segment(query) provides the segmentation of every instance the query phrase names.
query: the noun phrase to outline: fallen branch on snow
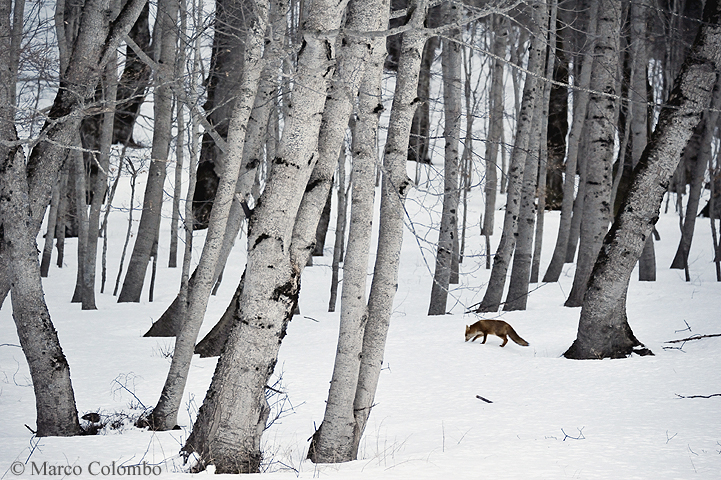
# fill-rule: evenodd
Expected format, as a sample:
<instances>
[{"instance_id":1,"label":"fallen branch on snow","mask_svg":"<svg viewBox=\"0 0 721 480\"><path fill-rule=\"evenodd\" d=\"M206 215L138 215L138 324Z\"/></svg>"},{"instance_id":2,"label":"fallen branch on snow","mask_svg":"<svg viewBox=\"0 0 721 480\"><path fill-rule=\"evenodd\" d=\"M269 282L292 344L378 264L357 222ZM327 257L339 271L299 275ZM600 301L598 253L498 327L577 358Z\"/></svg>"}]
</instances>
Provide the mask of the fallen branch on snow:
<instances>
[{"instance_id":1,"label":"fallen branch on snow","mask_svg":"<svg viewBox=\"0 0 721 480\"><path fill-rule=\"evenodd\" d=\"M704 338L719 337L721 337L721 333L719 334L698 335L694 335L686 338L676 340L672 340L664 343L679 343L687 341L696 340Z\"/></svg>"}]
</instances>

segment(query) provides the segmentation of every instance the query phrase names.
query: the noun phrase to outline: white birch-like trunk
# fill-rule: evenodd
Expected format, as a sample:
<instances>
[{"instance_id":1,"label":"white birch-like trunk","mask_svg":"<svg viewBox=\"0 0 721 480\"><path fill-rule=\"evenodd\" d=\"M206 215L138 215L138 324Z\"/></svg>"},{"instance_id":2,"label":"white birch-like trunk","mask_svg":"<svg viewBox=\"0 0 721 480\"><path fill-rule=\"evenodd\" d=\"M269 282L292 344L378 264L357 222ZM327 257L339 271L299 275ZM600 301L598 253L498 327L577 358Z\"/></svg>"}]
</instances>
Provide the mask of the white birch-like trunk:
<instances>
[{"instance_id":1,"label":"white birch-like trunk","mask_svg":"<svg viewBox=\"0 0 721 480\"><path fill-rule=\"evenodd\" d=\"M543 132L543 127L548 124L544 121L548 112L548 103L550 95L550 87L546 82L539 84L541 93L536 103L533 119L531 135L524 173L515 248L508 292L503 309L507 311L526 310L532 262L532 254L536 215L536 197L538 182L539 162L546 162L546 158L539 158L540 143L546 141L546 136ZM549 45L545 71L546 78L551 78L555 59L553 48L555 44L555 34L549 35L548 30L544 28L542 32ZM554 8L550 16L550 22L547 8L545 4L539 8L539 16L544 19L544 24L555 30L556 12ZM542 188L545 188L545 179ZM549 41L552 36L554 41Z\"/></svg>"},{"instance_id":2,"label":"white birch-like trunk","mask_svg":"<svg viewBox=\"0 0 721 480\"><path fill-rule=\"evenodd\" d=\"M354 52L363 51L367 59L361 72L363 76L358 95L358 112L354 130L351 200L351 209L347 249L344 257L341 299L340 328L333 373L323 421L315 435L309 449L309 458L318 463L333 463L353 460L358 456L355 443L356 427L353 405L358 376L365 324L367 320L366 301L366 284L372 227L377 155L376 144L379 118L383 109L381 101L381 79L383 63L386 55L385 38L379 37L368 39L360 37L348 39ZM348 7L347 28L362 31L381 30L388 25L390 2L386 0L351 0Z\"/></svg>"},{"instance_id":3,"label":"white birch-like trunk","mask_svg":"<svg viewBox=\"0 0 721 480\"><path fill-rule=\"evenodd\" d=\"M69 365L64 355L44 299L34 232L30 232L31 216L28 198L28 186L25 174L25 157L21 146L7 152L1 160L2 183L0 183L0 226L3 232L2 247L10 263L6 267L11 276L13 316L21 346L29 367L34 390L37 416L35 434L40 437L47 436L73 436L81 433L70 375Z\"/></svg>"},{"instance_id":4,"label":"white birch-like trunk","mask_svg":"<svg viewBox=\"0 0 721 480\"><path fill-rule=\"evenodd\" d=\"M462 60L460 40L462 35L459 29L452 29L442 41L442 62L443 80L445 153L444 158L444 198L433 282L430 297L428 315L445 315L454 251L454 240L457 240L458 231L459 177L459 151L462 105L462 93L461 70ZM462 19L462 12L459 6L453 3L445 3L443 16L445 24L452 24Z\"/></svg>"},{"instance_id":5,"label":"white birch-like trunk","mask_svg":"<svg viewBox=\"0 0 721 480\"><path fill-rule=\"evenodd\" d=\"M428 8L427 0L419 0L410 4L414 11L409 22L413 28L403 34L396 80L396 85L390 117L388 135L384 152L378 248L369 300L358 379L353 407L356 425L355 429L354 448L356 452L372 409L383 360L386 341L394 300L398 285L398 270L404 230L404 201L413 183L406 173L409 139L414 113L418 105L416 92L421 64L421 57L426 38L421 28Z\"/></svg>"},{"instance_id":6,"label":"white birch-like trunk","mask_svg":"<svg viewBox=\"0 0 721 480\"><path fill-rule=\"evenodd\" d=\"M544 69L543 53L546 46L545 37L541 36L540 27L547 19L540 17L541 4L535 3L530 6L533 10L531 26L532 30L531 47L529 53L528 69L531 73L526 76L523 91L523 97L518 118L514 145L509 166L506 209L504 217L504 226L493 262L493 266L487 289L483 299L476 311L481 312L489 312L498 311L501 302L508 270L515 245L515 235L517 231L521 191L533 121L535 105L541 95L541 90L536 77L541 75Z\"/></svg>"},{"instance_id":7,"label":"white birch-like trunk","mask_svg":"<svg viewBox=\"0 0 721 480\"><path fill-rule=\"evenodd\" d=\"M234 196L241 165L247 125L257 92L263 61L263 48L268 16L268 4L260 0L254 4L253 13L255 17L247 36L245 44L245 66L229 126L223 173L221 177L210 219L208 231L192 289L188 293L188 303L186 317L176 338L174 353L166 382L157 405L148 419L151 428L159 430L168 430L175 427L197 336L201 326L214 280L214 275L219 257L231 204Z\"/></svg>"},{"instance_id":8,"label":"white birch-like trunk","mask_svg":"<svg viewBox=\"0 0 721 480\"><path fill-rule=\"evenodd\" d=\"M318 133L327 91L334 69L334 45L333 36L338 29L347 1L338 2L321 0L314 4L303 24L301 48L298 53L293 95L278 151L272 162L266 185L249 224L249 247L246 270L248 281L243 288L235 321L192 433L183 449L187 452L196 451L200 456L199 468L214 463L217 473L258 472L261 458L260 443L268 413L264 393L267 382L275 367L279 348L297 303L299 284L299 270L290 257L291 239L295 218L309 178L315 164Z\"/></svg>"},{"instance_id":9,"label":"white birch-like trunk","mask_svg":"<svg viewBox=\"0 0 721 480\"><path fill-rule=\"evenodd\" d=\"M498 187L498 154L501 141L504 119L503 120L504 104L503 85L504 63L508 33L507 20L500 14L493 17L493 41L492 52L495 56L492 61L491 84L488 100L489 106L488 131L488 137L486 141L484 194L485 192L485 207L483 220L482 235L489 237L493 234L495 218L496 198Z\"/></svg>"},{"instance_id":10,"label":"white birch-like trunk","mask_svg":"<svg viewBox=\"0 0 721 480\"><path fill-rule=\"evenodd\" d=\"M591 272L605 235L611 218L611 207L610 202L616 125L618 118L618 100L614 97L618 83L616 79L619 65L619 35L621 23L622 6L620 0L603 0L599 5L597 20L598 39L594 49L595 60L591 80L591 87L592 93L589 99L587 127L587 135L589 143L587 172L577 265L572 289L565 304L568 307L581 306Z\"/></svg>"},{"instance_id":11,"label":"white birch-like trunk","mask_svg":"<svg viewBox=\"0 0 721 480\"><path fill-rule=\"evenodd\" d=\"M583 56L578 82L573 82L580 88L572 90L574 110L572 126L569 133L563 190L563 198L561 208L561 216L558 233L551 261L543 278L543 282L556 282L559 278L566 260L573 213L576 182L576 170L587 109L590 83L593 64L593 56L589 52ZM591 50L595 41L596 23L595 19L598 6L598 2L592 2L589 12L587 35Z\"/></svg>"}]
</instances>

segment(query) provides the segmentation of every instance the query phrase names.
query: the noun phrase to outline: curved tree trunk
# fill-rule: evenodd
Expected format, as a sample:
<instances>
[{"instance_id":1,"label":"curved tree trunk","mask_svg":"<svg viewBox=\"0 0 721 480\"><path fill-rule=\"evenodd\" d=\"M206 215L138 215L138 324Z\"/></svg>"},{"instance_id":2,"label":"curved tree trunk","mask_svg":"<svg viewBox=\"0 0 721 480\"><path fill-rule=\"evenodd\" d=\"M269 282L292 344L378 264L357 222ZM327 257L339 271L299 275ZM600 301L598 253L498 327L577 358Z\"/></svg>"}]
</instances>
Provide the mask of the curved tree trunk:
<instances>
[{"instance_id":1,"label":"curved tree trunk","mask_svg":"<svg viewBox=\"0 0 721 480\"><path fill-rule=\"evenodd\" d=\"M289 250L295 217L312 170L317 160L315 154L322 113L329 82L333 74L334 50L333 33L338 29L347 2L318 1L304 22L302 32L304 48L299 51L292 103L288 105L288 115L277 155L273 161L266 185L249 223L246 277L250 279L243 288L235 321L192 432L183 450L200 454L198 469L213 463L217 473L258 472L261 458L261 439L268 413L264 393L267 382L274 369L280 345L296 306L300 286L299 267L292 261Z\"/></svg>"},{"instance_id":2,"label":"curved tree trunk","mask_svg":"<svg viewBox=\"0 0 721 480\"><path fill-rule=\"evenodd\" d=\"M668 102L661 112L657 126L634 172L634 178L627 197L611 229L605 238L588 285L580 317L577 338L563 356L575 359L617 358L627 356L636 348L641 347L640 353L650 354L634 336L626 319L624 301L631 273L658 218L661 202L682 152L700 119L703 111L710 106L713 88L717 80L721 63L721 3L717 0L709 0L705 5L703 22L693 47L682 67Z\"/></svg>"}]
</instances>

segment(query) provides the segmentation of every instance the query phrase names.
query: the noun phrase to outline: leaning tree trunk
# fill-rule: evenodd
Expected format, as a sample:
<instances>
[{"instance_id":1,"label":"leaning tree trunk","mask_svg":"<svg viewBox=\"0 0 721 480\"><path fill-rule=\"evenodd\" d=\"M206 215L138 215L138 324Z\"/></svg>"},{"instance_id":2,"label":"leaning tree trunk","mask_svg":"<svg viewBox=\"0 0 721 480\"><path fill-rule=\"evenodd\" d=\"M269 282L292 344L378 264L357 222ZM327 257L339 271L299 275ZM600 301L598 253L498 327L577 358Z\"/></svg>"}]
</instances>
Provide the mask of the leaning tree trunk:
<instances>
[{"instance_id":1,"label":"leaning tree trunk","mask_svg":"<svg viewBox=\"0 0 721 480\"><path fill-rule=\"evenodd\" d=\"M0 94L0 249L2 253L4 281L11 285L13 314L21 346L29 366L35 397L37 418L35 432L37 436L67 436L79 434L80 429L70 376L69 366L61 347L44 299L36 242L37 232L29 199L29 190L23 146L8 147L18 140L15 128L15 113L16 95L13 87L17 81L16 59L19 52L14 33L22 29L22 19L15 17L11 27L11 17L12 1L2 0L0 5Z\"/></svg>"},{"instance_id":2,"label":"leaning tree trunk","mask_svg":"<svg viewBox=\"0 0 721 480\"><path fill-rule=\"evenodd\" d=\"M688 267L688 257L693 237L701 193L707 168L712 159L711 150L714 134L718 119L718 110L721 105L721 82L717 82L715 86L711 105L712 109L704 113L705 121L701 122L704 126L699 149L695 158L695 169L692 175L684 222L681 231L681 239L670 268L675 269L684 269Z\"/></svg>"},{"instance_id":3,"label":"leaning tree trunk","mask_svg":"<svg viewBox=\"0 0 721 480\"><path fill-rule=\"evenodd\" d=\"M608 228L611 214L610 202L614 151L614 139L618 114L618 101L615 96L617 83L616 74L618 67L619 41L622 7L620 0L605 0L600 2L597 23L598 40L594 48L595 58L591 81L591 91L588 109L588 135L589 145L587 158L592 159L588 162L578 259L573 286L565 305L569 307L581 306L593 265Z\"/></svg>"},{"instance_id":4,"label":"leaning tree trunk","mask_svg":"<svg viewBox=\"0 0 721 480\"><path fill-rule=\"evenodd\" d=\"M292 102L288 107L288 115L278 151L273 161L266 185L249 224L246 277L250 279L243 288L235 321L192 432L184 447L185 452L196 452L200 455L198 469L213 463L217 473L258 472L261 458L261 439L268 413L264 393L267 382L274 369L280 345L296 306L300 286L299 267L292 261L289 250L295 217L316 160L315 153L321 117L329 82L333 74L334 50L333 34L340 26L346 2L318 1L303 24L303 48L299 51Z\"/></svg>"},{"instance_id":5,"label":"leaning tree trunk","mask_svg":"<svg viewBox=\"0 0 721 480\"><path fill-rule=\"evenodd\" d=\"M462 107L462 93L461 70L462 60L460 39L462 34L459 29L452 29L443 40L442 59L443 80L445 153L444 158L444 197L434 275L430 297L428 315L445 315L454 253L454 240L457 241L458 229L459 180L459 151ZM459 6L448 2L444 7L443 19L445 24L452 24L458 21L462 16Z\"/></svg>"},{"instance_id":6,"label":"leaning tree trunk","mask_svg":"<svg viewBox=\"0 0 721 480\"><path fill-rule=\"evenodd\" d=\"M682 67L668 101L661 112L657 126L634 172L632 185L611 229L605 238L588 285L580 317L577 338L563 356L575 359L617 358L628 356L637 347L643 347L633 334L627 322L622 300L625 296L632 271L658 218L662 200L682 152L700 119L703 111L710 106L713 88L717 80L721 63L721 1L710 0L706 3L702 24L693 46ZM651 353L646 348L641 353Z\"/></svg>"},{"instance_id":7,"label":"leaning tree trunk","mask_svg":"<svg viewBox=\"0 0 721 480\"><path fill-rule=\"evenodd\" d=\"M0 167L2 178L0 190L0 227L3 233L1 245L9 262L6 270L11 275L13 316L21 346L29 367L35 395L37 418L35 434L39 436L71 436L81 433L70 375L69 365L64 355L44 299L34 232L30 228L33 222L28 199L28 186L25 169L25 158L22 147L17 147L8 152Z\"/></svg>"},{"instance_id":8,"label":"leaning tree trunk","mask_svg":"<svg viewBox=\"0 0 721 480\"><path fill-rule=\"evenodd\" d=\"M144 283L147 268L154 245L158 240L166 174L172 123L172 95L170 86L156 77L154 93L154 119L153 142L151 150L151 159L143 201L143 207L137 235L121 291L117 302L139 302ZM160 51L159 64L174 65L176 53L178 0L164 0L158 5L163 14L160 18L160 32L156 32L156 39L160 35Z\"/></svg>"},{"instance_id":9,"label":"leaning tree trunk","mask_svg":"<svg viewBox=\"0 0 721 480\"><path fill-rule=\"evenodd\" d=\"M517 124L517 131L508 173L508 183L507 198L503 229L494 259L490 279L483 299L476 311L481 312L493 312L499 309L504 289L507 273L515 245L515 235L517 231L522 181L524 174L535 105L542 93L537 80L544 70L543 55L546 45L545 38L541 36L541 25L545 23L546 19L540 16L541 6L539 2L532 5L533 12L531 49L529 53L528 70L523 90L523 97L520 114Z\"/></svg>"},{"instance_id":10,"label":"leaning tree trunk","mask_svg":"<svg viewBox=\"0 0 721 480\"><path fill-rule=\"evenodd\" d=\"M406 172L408 141L413 117L417 104L415 93L420 69L421 53L425 40L425 34L421 28L428 7L426 0L417 0L410 22L412 28L403 35L392 108L389 121L388 134L384 152L378 247L372 283L368 303L367 319L365 327L358 379L353 407L355 422L353 448L356 453L373 406L376 390L383 362L386 339L398 283L398 272L404 229L404 202L412 183Z\"/></svg>"},{"instance_id":11,"label":"leaning tree trunk","mask_svg":"<svg viewBox=\"0 0 721 480\"><path fill-rule=\"evenodd\" d=\"M343 282L341 294L340 328L334 367L323 421L313 437L308 454L312 461L318 463L334 463L354 460L358 456L353 440L355 436L355 423L353 403L358 375L363 339L363 333L367 319L366 302L366 284L372 229L377 154L376 145L379 118L383 108L380 102L383 61L386 55L385 38L371 39L358 37L348 40L354 52L361 46L361 52L367 50L367 59L362 70L363 76L358 95L358 111L354 129L353 170L353 182L351 192L351 210L348 241L343 267ZM351 0L348 6L346 26L350 29L365 31L381 30L387 26L390 6L388 0Z\"/></svg>"},{"instance_id":12,"label":"leaning tree trunk","mask_svg":"<svg viewBox=\"0 0 721 480\"><path fill-rule=\"evenodd\" d=\"M148 420L148 424L155 430L169 430L175 427L197 338L215 279L214 275L222 246L224 235L242 161L247 126L257 92L263 61L263 48L268 16L268 5L259 1L253 10L256 17L250 26L245 43L244 62L245 67L230 121L227 140L227 150L224 160L224 168L216 194L215 205L212 211L207 235L195 277L193 288L188 291L188 302L185 318L176 340L171 365L159 400Z\"/></svg>"}]
</instances>

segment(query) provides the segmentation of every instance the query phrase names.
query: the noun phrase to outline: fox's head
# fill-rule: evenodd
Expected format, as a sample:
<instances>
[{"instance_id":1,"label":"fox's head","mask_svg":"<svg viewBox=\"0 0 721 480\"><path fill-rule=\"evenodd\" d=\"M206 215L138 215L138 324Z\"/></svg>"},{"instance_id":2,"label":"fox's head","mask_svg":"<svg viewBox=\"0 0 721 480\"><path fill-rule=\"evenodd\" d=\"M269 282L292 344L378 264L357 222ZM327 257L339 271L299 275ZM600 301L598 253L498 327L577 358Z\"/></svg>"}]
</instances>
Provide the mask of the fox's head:
<instances>
[{"instance_id":1,"label":"fox's head","mask_svg":"<svg viewBox=\"0 0 721 480\"><path fill-rule=\"evenodd\" d=\"M465 331L465 340L466 342L470 340L470 337L471 339L473 335L469 326L467 325L466 324Z\"/></svg>"}]
</instances>

